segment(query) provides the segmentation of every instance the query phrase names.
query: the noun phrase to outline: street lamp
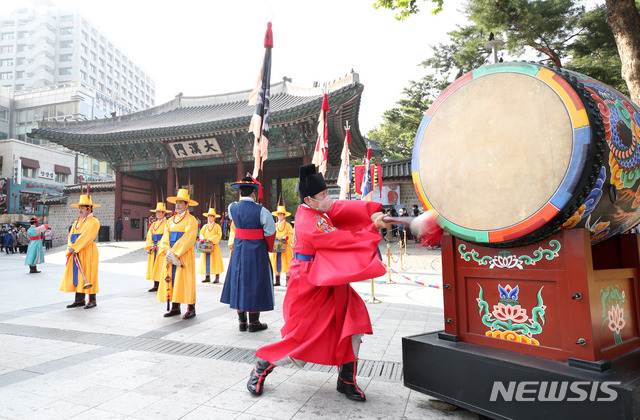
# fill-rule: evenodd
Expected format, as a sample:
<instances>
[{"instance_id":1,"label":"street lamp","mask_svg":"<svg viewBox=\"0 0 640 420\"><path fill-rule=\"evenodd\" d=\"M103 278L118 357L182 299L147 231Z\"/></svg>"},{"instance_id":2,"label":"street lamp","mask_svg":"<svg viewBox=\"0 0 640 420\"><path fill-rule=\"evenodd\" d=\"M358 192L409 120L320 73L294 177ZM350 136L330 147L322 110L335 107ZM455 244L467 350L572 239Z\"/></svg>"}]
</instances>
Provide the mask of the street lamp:
<instances>
[{"instance_id":1,"label":"street lamp","mask_svg":"<svg viewBox=\"0 0 640 420\"><path fill-rule=\"evenodd\" d=\"M496 39L493 32L490 32L489 38L488 42L484 43L486 48L491 48L493 53L494 63L498 62L497 54L497 50L498 48L503 46L504 45L504 41L500 39Z\"/></svg>"}]
</instances>

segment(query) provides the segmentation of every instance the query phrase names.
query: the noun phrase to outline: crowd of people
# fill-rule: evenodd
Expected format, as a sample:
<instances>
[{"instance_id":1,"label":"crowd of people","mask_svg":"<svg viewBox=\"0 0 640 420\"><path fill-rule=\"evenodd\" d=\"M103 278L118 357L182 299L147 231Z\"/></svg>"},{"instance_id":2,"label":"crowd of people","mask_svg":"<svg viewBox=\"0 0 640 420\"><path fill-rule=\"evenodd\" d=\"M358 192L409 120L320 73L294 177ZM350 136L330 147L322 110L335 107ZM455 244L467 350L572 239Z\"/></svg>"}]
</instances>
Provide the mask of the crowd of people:
<instances>
[{"instance_id":1,"label":"crowd of people","mask_svg":"<svg viewBox=\"0 0 640 420\"><path fill-rule=\"evenodd\" d=\"M16 225L3 226L0 230L0 253L4 252L7 254L16 254L14 253L26 254L31 240L29 239L28 228L24 225L18 224ZM43 234L40 239L46 250L52 249L53 232L49 227Z\"/></svg>"},{"instance_id":2,"label":"crowd of people","mask_svg":"<svg viewBox=\"0 0 640 420\"><path fill-rule=\"evenodd\" d=\"M292 365L300 367L307 363L333 365L338 368L337 391L356 401L366 401L366 396L356 381L358 354L362 336L373 333L366 305L349 283L382 276L387 271L379 258L378 245L384 235L409 235L406 228L393 228L384 218L394 214L381 212L381 204L367 201L332 201L323 176L313 164L301 166L297 191L301 202L295 216L295 230L287 219L291 214L281 201L272 213L257 202L262 196L262 185L250 175L231 185L239 192L239 199L219 214L210 203L204 226L188 209L199 204L191 199L189 189L180 189L166 201L174 205L173 212L162 202L157 203L150 221L145 246L148 255L145 277L154 283L148 291L154 293L157 301L166 304L165 317L181 315L184 303L186 310L182 318L188 320L196 316L196 273L204 276L203 283L221 284L220 275L226 271L220 301L236 313L239 331L253 333L269 328L260 318L261 312L274 310L275 303L274 287L287 286L283 306L284 325L281 330L282 340L259 348L256 353L258 361L250 373L246 388L254 396L262 395L267 375L277 366ZM78 209L78 219L70 226L67 244L67 259L60 287L61 292L74 293L74 300L66 308L96 308L99 289L99 251L95 241L101 224L93 214L93 209L101 205L93 202L90 194L81 192L78 203L70 204ZM39 272L36 265L44 262L43 246L49 249L52 236L51 229L34 218L28 231L24 231L28 247L25 263L33 273ZM21 244L21 229L2 230L2 242L13 251ZM225 271L221 255L220 241L227 237L231 255ZM118 217L117 240L121 240L122 222ZM405 209L401 209L399 217L409 216ZM411 214L417 216L417 205ZM196 265L196 252L201 254Z\"/></svg>"}]
</instances>

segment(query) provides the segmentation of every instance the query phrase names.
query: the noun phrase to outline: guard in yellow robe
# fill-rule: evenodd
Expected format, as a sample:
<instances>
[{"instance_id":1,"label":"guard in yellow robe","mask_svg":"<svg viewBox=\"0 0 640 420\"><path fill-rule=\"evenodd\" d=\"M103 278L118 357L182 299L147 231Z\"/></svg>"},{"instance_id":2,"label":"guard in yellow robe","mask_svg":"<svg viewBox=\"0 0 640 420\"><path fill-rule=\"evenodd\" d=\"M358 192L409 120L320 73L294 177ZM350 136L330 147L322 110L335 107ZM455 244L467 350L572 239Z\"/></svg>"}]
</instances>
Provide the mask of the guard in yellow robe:
<instances>
[{"instance_id":1,"label":"guard in yellow robe","mask_svg":"<svg viewBox=\"0 0 640 420\"><path fill-rule=\"evenodd\" d=\"M78 207L79 218L73 223L68 236L67 260L60 288L64 292L75 292L75 301L66 308L72 308L83 306L86 310L96 306L96 295L99 291L98 276L99 253L95 241L100 229L100 222L93 215L92 210L101 205L92 203L91 197L89 193L80 195L79 203L71 204L71 207ZM85 293L89 293L89 301L85 304Z\"/></svg>"},{"instance_id":2,"label":"guard in yellow robe","mask_svg":"<svg viewBox=\"0 0 640 420\"><path fill-rule=\"evenodd\" d=\"M174 214L167 222L163 236L158 245L158 253L165 253L165 262L162 277L157 294L157 301L167 302L167 311L165 317L175 316L181 314L180 303L188 304L188 309L183 318L188 319L195 317L196 313L195 308L196 295L195 284L195 252L194 247L198 233L198 220L188 212L188 207L199 205L196 201L190 199L188 189L179 189L177 196L167 198L168 202L176 204ZM169 302L173 303L169 310Z\"/></svg>"},{"instance_id":3,"label":"guard in yellow robe","mask_svg":"<svg viewBox=\"0 0 640 420\"><path fill-rule=\"evenodd\" d=\"M164 202L158 202L156 209L150 210L155 213L155 220L149 227L146 239L145 249L148 253L148 260L146 278L154 282L153 287L147 291L152 292L157 292L160 280L164 280L162 273L163 268L166 264L165 259L165 254L158 251L158 242L162 239L167 222L165 216L166 213L172 214L167 210Z\"/></svg>"},{"instance_id":4,"label":"guard in yellow robe","mask_svg":"<svg viewBox=\"0 0 640 420\"><path fill-rule=\"evenodd\" d=\"M219 274L224 271L223 263L220 249L218 244L222 237L222 229L214 220L221 216L216 213L214 208L209 208L209 212L203 214L207 219L208 223L201 227L198 241L202 244L206 244L206 246L202 246L202 252L200 258L199 273L206 276L202 283L211 282L210 274L216 274L213 283L219 283Z\"/></svg>"},{"instance_id":5,"label":"guard in yellow robe","mask_svg":"<svg viewBox=\"0 0 640 420\"><path fill-rule=\"evenodd\" d=\"M277 210L271 213L277 217L276 228L276 237L274 245L274 252L270 254L270 259L275 277L274 286L280 286L280 278L282 274L289 272L289 267L293 254L292 247L294 230L290 223L286 222L286 217L292 215L286 209L284 205L278 205Z\"/></svg>"}]
</instances>

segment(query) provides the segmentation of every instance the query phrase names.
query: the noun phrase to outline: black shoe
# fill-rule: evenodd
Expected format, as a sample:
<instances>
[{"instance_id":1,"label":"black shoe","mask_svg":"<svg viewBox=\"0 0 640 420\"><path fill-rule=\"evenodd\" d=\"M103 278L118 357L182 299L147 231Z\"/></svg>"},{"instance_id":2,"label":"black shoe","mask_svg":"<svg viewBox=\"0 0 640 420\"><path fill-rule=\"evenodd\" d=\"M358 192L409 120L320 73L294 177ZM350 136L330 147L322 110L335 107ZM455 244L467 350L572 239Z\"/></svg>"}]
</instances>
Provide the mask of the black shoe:
<instances>
[{"instance_id":1,"label":"black shoe","mask_svg":"<svg viewBox=\"0 0 640 420\"><path fill-rule=\"evenodd\" d=\"M276 275L275 278L274 286L280 286L280 275Z\"/></svg>"},{"instance_id":2,"label":"black shoe","mask_svg":"<svg viewBox=\"0 0 640 420\"><path fill-rule=\"evenodd\" d=\"M151 288L147 291L150 292L156 292L158 289L158 287L155 287L155 286Z\"/></svg>"},{"instance_id":3,"label":"black shoe","mask_svg":"<svg viewBox=\"0 0 640 420\"><path fill-rule=\"evenodd\" d=\"M351 362L340 366L339 371L339 376L337 382L337 391L346 395L346 397L352 400L362 402L367 401L364 393L358 386L356 382L356 377L357 367L356 362Z\"/></svg>"},{"instance_id":4,"label":"black shoe","mask_svg":"<svg viewBox=\"0 0 640 420\"><path fill-rule=\"evenodd\" d=\"M195 305L190 304L188 305L188 309L187 311L183 317L183 319L190 319L195 317L196 315Z\"/></svg>"},{"instance_id":5,"label":"black shoe","mask_svg":"<svg viewBox=\"0 0 640 420\"><path fill-rule=\"evenodd\" d=\"M37 270L33 270L28 273L41 273L41 271Z\"/></svg>"},{"instance_id":6,"label":"black shoe","mask_svg":"<svg viewBox=\"0 0 640 420\"><path fill-rule=\"evenodd\" d=\"M247 317L246 312L242 311L237 311L238 315L239 325L239 331L243 332L248 330L247 329Z\"/></svg>"},{"instance_id":7,"label":"black shoe","mask_svg":"<svg viewBox=\"0 0 640 420\"><path fill-rule=\"evenodd\" d=\"M96 307L97 305L96 301L89 301L85 307L83 308L86 309L90 309Z\"/></svg>"},{"instance_id":8,"label":"black shoe","mask_svg":"<svg viewBox=\"0 0 640 420\"><path fill-rule=\"evenodd\" d=\"M83 300L81 301L74 301L73 303L66 306L68 308L73 308L83 306L85 306L85 301Z\"/></svg>"},{"instance_id":9,"label":"black shoe","mask_svg":"<svg viewBox=\"0 0 640 420\"><path fill-rule=\"evenodd\" d=\"M249 312L249 320L248 331L251 332L255 332L263 330L268 328L267 324L265 323L260 323L259 320L260 312Z\"/></svg>"},{"instance_id":10,"label":"black shoe","mask_svg":"<svg viewBox=\"0 0 640 420\"><path fill-rule=\"evenodd\" d=\"M167 312L162 316L166 317L170 317L182 314L180 308L177 309L172 309L168 312Z\"/></svg>"},{"instance_id":11,"label":"black shoe","mask_svg":"<svg viewBox=\"0 0 640 420\"><path fill-rule=\"evenodd\" d=\"M258 360L252 371L249 379L247 384L247 388L252 395L257 396L262 395L264 383L266 376L272 372L275 367L276 366L267 361L262 360Z\"/></svg>"},{"instance_id":12,"label":"black shoe","mask_svg":"<svg viewBox=\"0 0 640 420\"><path fill-rule=\"evenodd\" d=\"M219 274L217 274L213 282L211 283L219 283Z\"/></svg>"},{"instance_id":13,"label":"black shoe","mask_svg":"<svg viewBox=\"0 0 640 420\"><path fill-rule=\"evenodd\" d=\"M208 275L203 281L202 279L202 283L207 283L211 281Z\"/></svg>"}]
</instances>

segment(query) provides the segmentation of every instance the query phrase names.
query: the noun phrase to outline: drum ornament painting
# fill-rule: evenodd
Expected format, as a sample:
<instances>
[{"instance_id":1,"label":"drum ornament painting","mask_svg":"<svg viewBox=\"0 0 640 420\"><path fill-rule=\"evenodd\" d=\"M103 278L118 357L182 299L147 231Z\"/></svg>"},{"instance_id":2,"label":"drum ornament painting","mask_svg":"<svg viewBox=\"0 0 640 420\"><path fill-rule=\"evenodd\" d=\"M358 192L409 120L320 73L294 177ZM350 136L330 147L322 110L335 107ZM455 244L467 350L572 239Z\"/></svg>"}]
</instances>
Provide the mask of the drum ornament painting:
<instances>
[{"instance_id":1,"label":"drum ornament painting","mask_svg":"<svg viewBox=\"0 0 640 420\"><path fill-rule=\"evenodd\" d=\"M465 240L496 247L512 247L537 242L563 229L583 227L590 231L592 245L629 230L640 221L640 108L614 89L585 75L535 63L496 63L477 69L461 77L444 90L427 111L416 135L412 157L412 177L417 194L424 207L436 211L438 225L453 235Z\"/></svg>"}]
</instances>

